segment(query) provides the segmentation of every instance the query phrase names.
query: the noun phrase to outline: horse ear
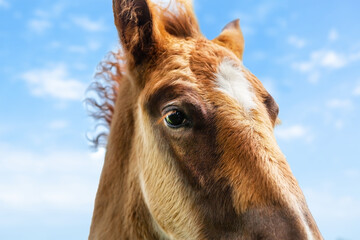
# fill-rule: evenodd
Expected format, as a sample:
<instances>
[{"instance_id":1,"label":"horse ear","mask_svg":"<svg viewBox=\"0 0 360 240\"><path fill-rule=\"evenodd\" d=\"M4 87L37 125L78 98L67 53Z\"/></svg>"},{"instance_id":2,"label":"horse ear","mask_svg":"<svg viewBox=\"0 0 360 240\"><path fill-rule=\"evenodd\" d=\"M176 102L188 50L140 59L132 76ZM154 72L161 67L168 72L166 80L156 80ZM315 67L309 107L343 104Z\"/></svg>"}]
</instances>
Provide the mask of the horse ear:
<instances>
[{"instance_id":1,"label":"horse ear","mask_svg":"<svg viewBox=\"0 0 360 240\"><path fill-rule=\"evenodd\" d=\"M237 19L227 24L223 29L220 35L212 41L214 42L229 49L234 52L237 57L242 60L243 59L244 45L244 40L242 32L240 26L240 21L241 20Z\"/></svg>"},{"instance_id":2,"label":"horse ear","mask_svg":"<svg viewBox=\"0 0 360 240\"><path fill-rule=\"evenodd\" d=\"M154 50L155 46L154 26L153 21L152 14L148 4L146 0L113 0L113 8L115 24L118 31L119 36L124 49L128 57L132 58L135 65L139 64L143 61L151 56Z\"/></svg>"}]
</instances>

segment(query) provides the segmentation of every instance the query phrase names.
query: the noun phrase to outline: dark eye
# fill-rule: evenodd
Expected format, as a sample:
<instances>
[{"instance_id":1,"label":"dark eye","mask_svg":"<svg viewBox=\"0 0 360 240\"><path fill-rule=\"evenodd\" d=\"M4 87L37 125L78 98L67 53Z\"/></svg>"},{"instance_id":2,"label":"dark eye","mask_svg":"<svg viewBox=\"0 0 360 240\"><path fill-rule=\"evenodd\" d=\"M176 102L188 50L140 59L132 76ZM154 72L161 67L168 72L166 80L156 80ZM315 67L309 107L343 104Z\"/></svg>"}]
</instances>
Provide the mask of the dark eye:
<instances>
[{"instance_id":1,"label":"dark eye","mask_svg":"<svg viewBox=\"0 0 360 240\"><path fill-rule=\"evenodd\" d=\"M176 110L174 111L173 111L166 116L164 120L167 126L168 126L172 128L178 128L184 126L187 122L186 116L183 112Z\"/></svg>"}]
</instances>

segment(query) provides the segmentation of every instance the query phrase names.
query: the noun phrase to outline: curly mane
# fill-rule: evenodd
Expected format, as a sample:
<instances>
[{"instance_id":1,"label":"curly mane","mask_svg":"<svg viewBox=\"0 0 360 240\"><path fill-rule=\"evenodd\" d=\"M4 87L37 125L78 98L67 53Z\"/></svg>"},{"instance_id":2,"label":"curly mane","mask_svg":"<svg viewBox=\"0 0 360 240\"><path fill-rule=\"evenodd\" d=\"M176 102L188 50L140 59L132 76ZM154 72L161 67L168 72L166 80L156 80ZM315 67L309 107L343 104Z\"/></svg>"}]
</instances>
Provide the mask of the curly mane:
<instances>
[{"instance_id":1,"label":"curly mane","mask_svg":"<svg viewBox=\"0 0 360 240\"><path fill-rule=\"evenodd\" d=\"M124 68L125 66L124 57L121 50L117 52L110 52L106 58L98 65L94 80L87 89L87 95L92 94L85 99L85 103L90 116L94 119L96 123L94 128L95 136L87 136L93 147L104 146L106 145L108 133L111 123L118 91L118 87L124 75Z\"/></svg>"}]
</instances>

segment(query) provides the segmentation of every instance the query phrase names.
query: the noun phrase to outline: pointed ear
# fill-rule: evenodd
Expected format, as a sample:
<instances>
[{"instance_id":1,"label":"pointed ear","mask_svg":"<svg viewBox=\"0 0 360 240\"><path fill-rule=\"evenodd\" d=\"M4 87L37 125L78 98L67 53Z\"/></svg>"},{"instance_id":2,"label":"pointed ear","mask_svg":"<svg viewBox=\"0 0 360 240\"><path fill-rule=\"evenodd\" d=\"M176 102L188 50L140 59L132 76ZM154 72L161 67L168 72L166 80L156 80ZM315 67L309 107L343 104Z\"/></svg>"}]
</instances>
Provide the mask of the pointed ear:
<instances>
[{"instance_id":1,"label":"pointed ear","mask_svg":"<svg viewBox=\"0 0 360 240\"><path fill-rule=\"evenodd\" d=\"M234 52L237 57L242 60L243 59L244 45L244 40L242 32L240 28L240 21L241 20L237 19L227 24L223 29L220 35L216 38L212 40L214 42L229 49Z\"/></svg>"},{"instance_id":2,"label":"pointed ear","mask_svg":"<svg viewBox=\"0 0 360 240\"><path fill-rule=\"evenodd\" d=\"M154 27L152 13L146 0L113 0L113 8L115 23L123 47L128 57L132 59L135 65L139 64L150 57L154 51L155 45Z\"/></svg>"}]
</instances>

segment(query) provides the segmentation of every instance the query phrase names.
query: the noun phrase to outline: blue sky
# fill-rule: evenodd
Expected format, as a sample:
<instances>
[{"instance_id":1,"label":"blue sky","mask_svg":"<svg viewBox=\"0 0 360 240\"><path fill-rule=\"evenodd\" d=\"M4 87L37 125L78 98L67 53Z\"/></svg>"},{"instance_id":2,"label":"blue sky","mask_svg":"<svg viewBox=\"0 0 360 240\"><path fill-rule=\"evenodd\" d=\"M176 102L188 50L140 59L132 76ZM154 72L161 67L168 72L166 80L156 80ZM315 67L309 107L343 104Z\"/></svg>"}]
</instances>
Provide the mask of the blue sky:
<instances>
[{"instance_id":1,"label":"blue sky","mask_svg":"<svg viewBox=\"0 0 360 240\"><path fill-rule=\"evenodd\" d=\"M109 51L116 49L118 45L117 35L113 23L111 1L80 0L76 1L64 0L53 1L45 0L0 0L0 125L0 240L19 239L86 239L90 223L94 198L102 165L103 149L95 152L90 149L85 137L87 131L91 130L93 125L83 106L84 92L92 79L97 65ZM360 60L359 1L263 1L239 0L217 1L195 0L195 8L202 31L210 39L215 37L226 23L236 18L240 19L246 42L244 63L264 84L279 104L282 123L276 130L278 142L285 155L306 196L310 208L325 238L331 240L358 239L360 218L360 126Z\"/></svg>"}]
</instances>

